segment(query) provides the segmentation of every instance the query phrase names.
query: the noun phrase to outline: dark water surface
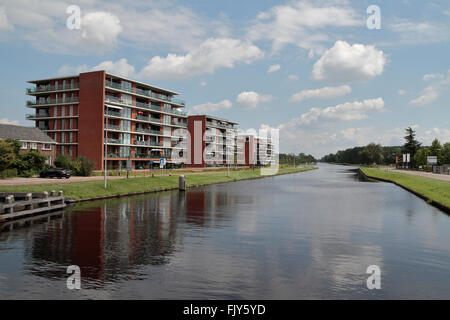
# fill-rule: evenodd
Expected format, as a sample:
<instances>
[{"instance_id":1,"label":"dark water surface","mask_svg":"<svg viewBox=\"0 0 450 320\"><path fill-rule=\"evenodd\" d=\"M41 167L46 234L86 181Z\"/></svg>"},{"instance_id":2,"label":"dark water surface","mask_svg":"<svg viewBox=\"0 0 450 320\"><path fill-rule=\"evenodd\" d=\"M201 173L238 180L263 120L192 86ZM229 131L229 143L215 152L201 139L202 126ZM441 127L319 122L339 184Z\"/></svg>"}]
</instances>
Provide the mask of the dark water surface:
<instances>
[{"instance_id":1,"label":"dark water surface","mask_svg":"<svg viewBox=\"0 0 450 320\"><path fill-rule=\"evenodd\" d=\"M58 298L181 299L333 299L450 298L450 217L415 196L392 184L362 182L346 167L322 165L320 170L257 180L215 185L193 189L185 193L171 192L82 204L67 210L62 216L0 232L0 298ZM68 291L66 268L70 265L80 265L82 276L82 290ZM381 268L381 290L368 290L366 268L375 264Z\"/></svg>"}]
</instances>

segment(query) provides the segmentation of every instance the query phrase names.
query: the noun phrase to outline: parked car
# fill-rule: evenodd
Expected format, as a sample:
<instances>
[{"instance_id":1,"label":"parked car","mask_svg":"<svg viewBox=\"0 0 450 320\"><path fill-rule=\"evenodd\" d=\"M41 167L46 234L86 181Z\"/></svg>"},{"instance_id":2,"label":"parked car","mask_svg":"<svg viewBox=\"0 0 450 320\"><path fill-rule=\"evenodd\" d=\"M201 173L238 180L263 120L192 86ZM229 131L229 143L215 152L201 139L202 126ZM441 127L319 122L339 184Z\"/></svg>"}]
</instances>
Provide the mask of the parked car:
<instances>
[{"instance_id":1,"label":"parked car","mask_svg":"<svg viewBox=\"0 0 450 320\"><path fill-rule=\"evenodd\" d=\"M43 178L52 178L56 177L60 179L63 178L69 179L70 177L70 171L65 169L59 168L50 168L40 173L40 177Z\"/></svg>"}]
</instances>

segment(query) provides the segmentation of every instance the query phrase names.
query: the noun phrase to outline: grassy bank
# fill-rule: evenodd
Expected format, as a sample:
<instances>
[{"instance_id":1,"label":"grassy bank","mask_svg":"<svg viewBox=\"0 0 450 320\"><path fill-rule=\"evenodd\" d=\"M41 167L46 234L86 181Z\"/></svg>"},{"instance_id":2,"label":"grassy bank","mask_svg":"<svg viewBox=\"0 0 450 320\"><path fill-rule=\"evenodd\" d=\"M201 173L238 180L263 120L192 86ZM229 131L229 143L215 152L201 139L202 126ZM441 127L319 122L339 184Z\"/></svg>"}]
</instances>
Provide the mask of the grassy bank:
<instances>
[{"instance_id":1,"label":"grassy bank","mask_svg":"<svg viewBox=\"0 0 450 320\"><path fill-rule=\"evenodd\" d=\"M178 188L178 176L159 176L143 178L143 177L124 179L109 180L105 190L103 180L71 183L60 183L36 185L4 186L0 186L0 192L41 192L55 190L62 190L67 197L79 200L90 199L100 197L115 196L132 194L174 189ZM260 169L250 170L237 170L239 171L230 170L229 178L226 171L214 173L209 172L202 174L186 174L186 182L188 187L197 185L201 185L249 179L261 178ZM311 170L316 168L281 168L277 175Z\"/></svg>"},{"instance_id":2,"label":"grassy bank","mask_svg":"<svg viewBox=\"0 0 450 320\"><path fill-rule=\"evenodd\" d=\"M447 212L450 212L450 182L423 177L391 172L386 171L374 168L362 168L361 170L367 177L392 182L406 189L427 200L431 203L439 207Z\"/></svg>"}]
</instances>

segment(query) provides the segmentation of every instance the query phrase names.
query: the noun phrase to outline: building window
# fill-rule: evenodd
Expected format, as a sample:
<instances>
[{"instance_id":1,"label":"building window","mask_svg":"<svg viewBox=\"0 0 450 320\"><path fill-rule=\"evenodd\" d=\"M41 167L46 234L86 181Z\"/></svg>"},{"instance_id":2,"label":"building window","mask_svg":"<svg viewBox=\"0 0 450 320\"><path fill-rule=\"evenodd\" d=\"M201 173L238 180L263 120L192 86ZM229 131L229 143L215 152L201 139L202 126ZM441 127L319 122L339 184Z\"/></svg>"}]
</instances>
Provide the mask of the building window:
<instances>
[{"instance_id":1,"label":"building window","mask_svg":"<svg viewBox=\"0 0 450 320\"><path fill-rule=\"evenodd\" d=\"M37 150L37 143L36 142L32 142L31 145L31 149L33 150Z\"/></svg>"},{"instance_id":2,"label":"building window","mask_svg":"<svg viewBox=\"0 0 450 320\"><path fill-rule=\"evenodd\" d=\"M26 142L21 142L21 149L28 149L28 143Z\"/></svg>"},{"instance_id":3,"label":"building window","mask_svg":"<svg viewBox=\"0 0 450 320\"><path fill-rule=\"evenodd\" d=\"M51 150L51 144L43 144L42 149L43 150Z\"/></svg>"}]
</instances>

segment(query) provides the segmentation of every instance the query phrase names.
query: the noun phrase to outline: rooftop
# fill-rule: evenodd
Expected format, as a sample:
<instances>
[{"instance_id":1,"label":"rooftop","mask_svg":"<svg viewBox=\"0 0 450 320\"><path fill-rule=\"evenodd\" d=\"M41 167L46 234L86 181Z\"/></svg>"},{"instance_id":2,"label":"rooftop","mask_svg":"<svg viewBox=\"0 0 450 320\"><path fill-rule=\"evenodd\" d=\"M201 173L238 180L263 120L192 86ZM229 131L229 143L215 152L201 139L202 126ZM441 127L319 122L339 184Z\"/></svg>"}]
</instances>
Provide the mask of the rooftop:
<instances>
[{"instance_id":1,"label":"rooftop","mask_svg":"<svg viewBox=\"0 0 450 320\"><path fill-rule=\"evenodd\" d=\"M39 129L35 127L28 127L13 125L4 124L0 124L0 139L8 139L8 138L21 140L22 141L44 142L47 143L55 143L55 141L49 137L49 136Z\"/></svg>"}]
</instances>

